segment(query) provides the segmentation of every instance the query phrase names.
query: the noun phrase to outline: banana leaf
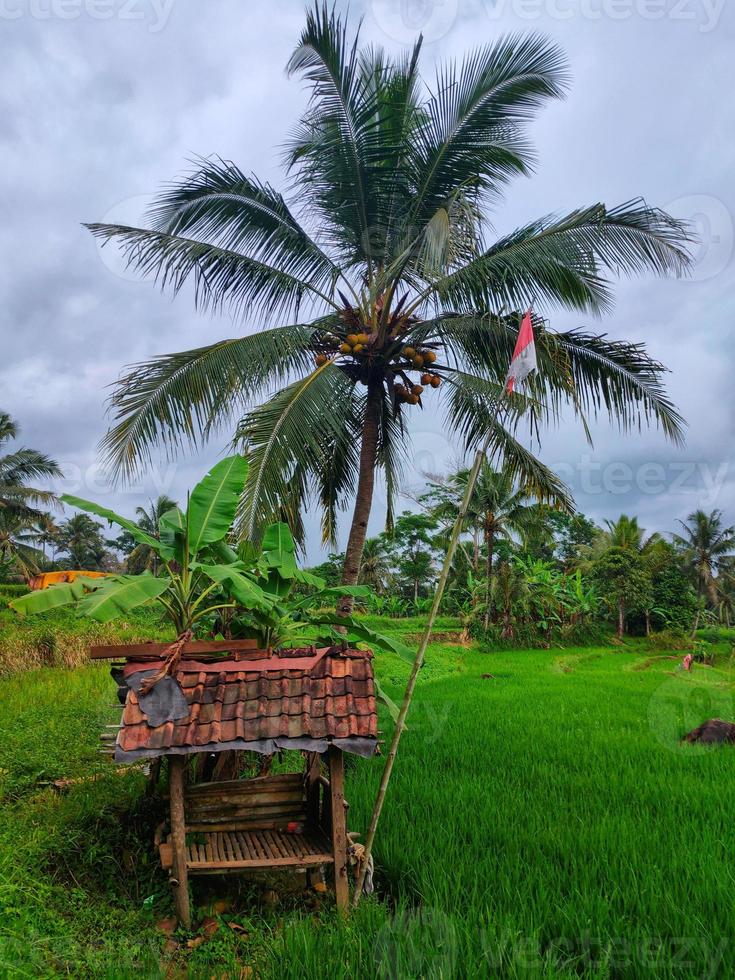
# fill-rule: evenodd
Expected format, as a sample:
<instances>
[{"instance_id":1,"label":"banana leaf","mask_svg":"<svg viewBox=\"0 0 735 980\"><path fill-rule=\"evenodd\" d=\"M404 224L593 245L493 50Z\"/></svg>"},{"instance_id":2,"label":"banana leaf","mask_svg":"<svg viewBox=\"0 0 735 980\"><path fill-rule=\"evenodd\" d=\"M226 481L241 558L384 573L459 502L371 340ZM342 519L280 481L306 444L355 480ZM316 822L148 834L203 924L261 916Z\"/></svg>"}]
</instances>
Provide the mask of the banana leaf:
<instances>
[{"instance_id":1,"label":"banana leaf","mask_svg":"<svg viewBox=\"0 0 735 980\"><path fill-rule=\"evenodd\" d=\"M400 641L375 631L351 617L339 615L335 613L316 616L310 620L313 625L343 626L347 628L349 638L353 638L367 643L376 648L393 652L407 662L412 664L415 657L415 651Z\"/></svg>"},{"instance_id":2,"label":"banana leaf","mask_svg":"<svg viewBox=\"0 0 735 980\"><path fill-rule=\"evenodd\" d=\"M100 588L105 579L98 578L85 578L80 576L70 583L61 583L42 590L32 592L10 602L9 607L22 616L29 614L45 613L50 610L74 603L83 598L85 594Z\"/></svg>"},{"instance_id":3,"label":"banana leaf","mask_svg":"<svg viewBox=\"0 0 735 980\"><path fill-rule=\"evenodd\" d=\"M211 580L221 585L246 609L260 609L267 610L271 609L274 603L273 597L269 595L254 581L233 565L211 565L197 564L197 568Z\"/></svg>"},{"instance_id":4,"label":"banana leaf","mask_svg":"<svg viewBox=\"0 0 735 980\"><path fill-rule=\"evenodd\" d=\"M78 615L90 618L102 623L106 623L160 596L172 583L166 576L156 577L149 575L127 576L117 575L100 580L103 584L78 602Z\"/></svg>"},{"instance_id":5,"label":"banana leaf","mask_svg":"<svg viewBox=\"0 0 735 980\"><path fill-rule=\"evenodd\" d=\"M159 521L160 552L162 556L168 560L176 559L182 566L185 562L185 516L179 507L175 507L163 514Z\"/></svg>"},{"instance_id":6,"label":"banana leaf","mask_svg":"<svg viewBox=\"0 0 735 980\"><path fill-rule=\"evenodd\" d=\"M195 556L205 545L224 539L232 527L248 472L248 461L240 455L235 455L218 462L194 489L190 496L187 511L187 518L189 534L189 552Z\"/></svg>"}]
</instances>

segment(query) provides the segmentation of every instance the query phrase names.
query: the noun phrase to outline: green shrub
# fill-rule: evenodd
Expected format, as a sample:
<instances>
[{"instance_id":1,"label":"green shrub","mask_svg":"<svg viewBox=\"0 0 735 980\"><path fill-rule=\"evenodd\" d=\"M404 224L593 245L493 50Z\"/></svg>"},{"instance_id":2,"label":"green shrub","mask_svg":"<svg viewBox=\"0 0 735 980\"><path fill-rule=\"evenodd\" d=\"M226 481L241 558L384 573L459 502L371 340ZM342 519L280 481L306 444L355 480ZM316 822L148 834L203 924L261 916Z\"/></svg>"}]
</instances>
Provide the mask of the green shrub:
<instances>
[{"instance_id":1,"label":"green shrub","mask_svg":"<svg viewBox=\"0 0 735 980\"><path fill-rule=\"evenodd\" d=\"M683 651L693 649L694 644L689 634L682 630L670 628L657 632L651 633L647 639L648 646L654 650L666 650Z\"/></svg>"},{"instance_id":2,"label":"green shrub","mask_svg":"<svg viewBox=\"0 0 735 980\"><path fill-rule=\"evenodd\" d=\"M480 622L472 622L468 629L469 635L485 649L544 649L548 647L560 647L604 644L610 640L610 628L604 623L565 624L561 626L554 626L550 635L531 624L518 624L513 627L513 637L503 637L501 624L492 624L485 630Z\"/></svg>"}]
</instances>

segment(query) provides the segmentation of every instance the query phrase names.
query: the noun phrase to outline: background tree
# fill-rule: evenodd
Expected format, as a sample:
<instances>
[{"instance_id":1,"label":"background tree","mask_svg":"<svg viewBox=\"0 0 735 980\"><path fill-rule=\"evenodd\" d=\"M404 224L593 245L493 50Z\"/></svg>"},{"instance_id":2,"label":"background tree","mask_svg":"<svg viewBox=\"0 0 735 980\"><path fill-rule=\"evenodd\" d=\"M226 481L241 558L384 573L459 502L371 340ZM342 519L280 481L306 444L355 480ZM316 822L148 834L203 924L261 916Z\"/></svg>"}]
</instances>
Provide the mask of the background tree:
<instances>
[{"instance_id":1,"label":"background tree","mask_svg":"<svg viewBox=\"0 0 735 980\"><path fill-rule=\"evenodd\" d=\"M362 561L360 569L359 584L369 586L376 594L383 594L390 580L392 572L389 541L383 534L373 537L367 538L364 544Z\"/></svg>"},{"instance_id":2,"label":"background tree","mask_svg":"<svg viewBox=\"0 0 735 980\"><path fill-rule=\"evenodd\" d=\"M603 597L609 601L617 613L617 635L620 640L624 636L628 614L633 611L642 611L651 607L651 577L639 552L635 549L614 546L607 549L595 562L593 568L593 576Z\"/></svg>"},{"instance_id":3,"label":"background tree","mask_svg":"<svg viewBox=\"0 0 735 980\"><path fill-rule=\"evenodd\" d=\"M691 513L685 521L679 521L685 533L673 535L675 544L679 549L684 563L695 583L698 597L707 599L713 607L717 605L718 599L716 580L717 570L721 563L735 553L735 526L724 526L723 517L721 510L714 510L708 514L700 509Z\"/></svg>"},{"instance_id":4,"label":"background tree","mask_svg":"<svg viewBox=\"0 0 735 980\"><path fill-rule=\"evenodd\" d=\"M0 411L0 567L6 576L18 575L25 578L37 573L44 560L44 553L33 547L37 541L38 522L44 520L45 516L39 507L55 503L57 497L51 492L32 486L34 481L63 476L57 462L39 451L24 447L6 451L9 442L17 438L19 431L18 423L7 413Z\"/></svg>"},{"instance_id":5,"label":"background tree","mask_svg":"<svg viewBox=\"0 0 735 980\"><path fill-rule=\"evenodd\" d=\"M78 514L61 523L58 538L59 551L68 556L63 563L70 568L91 571L109 570L112 563L112 556L106 546L106 541L102 534L102 525L94 520L86 514Z\"/></svg>"},{"instance_id":6,"label":"background tree","mask_svg":"<svg viewBox=\"0 0 735 980\"><path fill-rule=\"evenodd\" d=\"M437 525L433 517L425 514L405 512L397 518L390 540L390 546L396 560L398 574L409 583L411 597L415 603L423 587L434 576L433 540Z\"/></svg>"},{"instance_id":7,"label":"background tree","mask_svg":"<svg viewBox=\"0 0 735 980\"><path fill-rule=\"evenodd\" d=\"M57 462L39 451L23 447L17 448L10 452L4 452L8 442L17 438L19 430L17 422L4 412L0 412L0 509L8 510L22 517L32 519L39 515L38 505L47 505L56 502L56 496L49 491L42 490L29 485L33 481L63 476L62 472Z\"/></svg>"},{"instance_id":8,"label":"background tree","mask_svg":"<svg viewBox=\"0 0 735 980\"><path fill-rule=\"evenodd\" d=\"M36 539L30 526L28 518L11 509L0 508L0 581L27 579L38 573L44 562L44 554L34 546Z\"/></svg>"},{"instance_id":9,"label":"background tree","mask_svg":"<svg viewBox=\"0 0 735 980\"><path fill-rule=\"evenodd\" d=\"M160 568L160 558L152 547L142 542L136 542L132 534L128 531L124 531L114 542L115 547L126 555L126 569L129 574L138 574L144 571L151 571L155 576ZM150 500L148 509L141 506L136 507L135 513L137 526L151 537L158 540L160 519L166 513L178 507L178 503L166 495L159 495L155 502Z\"/></svg>"},{"instance_id":10,"label":"background tree","mask_svg":"<svg viewBox=\"0 0 735 980\"><path fill-rule=\"evenodd\" d=\"M53 564L58 546L58 540L59 528L56 520L51 513L41 512L33 519L31 530L35 543L39 544L45 561L49 558L47 549L50 549L51 555L51 561Z\"/></svg>"},{"instance_id":11,"label":"background tree","mask_svg":"<svg viewBox=\"0 0 735 980\"><path fill-rule=\"evenodd\" d=\"M599 532L599 528L583 514L578 512L572 514L559 510L548 509L547 519L552 528L555 540L554 555L566 571L576 568L586 548L590 546Z\"/></svg>"},{"instance_id":12,"label":"background tree","mask_svg":"<svg viewBox=\"0 0 735 980\"><path fill-rule=\"evenodd\" d=\"M697 600L695 591L675 547L668 542L660 540L644 554L644 562L651 579L651 614L647 617L646 630L647 636L651 628L670 628L682 630L690 627L696 612Z\"/></svg>"},{"instance_id":13,"label":"background tree","mask_svg":"<svg viewBox=\"0 0 735 980\"><path fill-rule=\"evenodd\" d=\"M446 432L471 449L490 431L504 470L543 500L565 492L563 486L513 435L523 414L554 420L565 404L579 414L602 411L623 428L655 419L671 439L679 440L682 421L661 385L662 369L641 347L581 331L553 332L539 314L535 319L539 371L524 395L507 398L502 423L496 410L522 313L533 296L537 310L579 310L598 315L610 309L612 276L680 273L688 267L687 235L680 222L638 200L611 208L599 203L529 222L493 243L485 241L493 210L510 178L529 174L533 159L525 128L540 105L563 96L569 79L561 50L541 36L508 36L438 68L434 83L420 74L420 39L409 54L392 60L378 47L363 47L349 38L345 21L324 5L314 6L288 67L310 87L310 102L288 144L289 198L221 158L208 160L157 198L148 228L103 224L88 226L99 239L118 243L130 265L175 293L191 281L199 308L230 311L268 329L139 364L122 379L111 400L116 422L104 443L107 460L128 476L160 442L171 452L208 435L244 410L235 434L253 463L243 503L243 533L249 535L274 513L287 513L294 529L309 498L322 507L324 538L334 541L339 510L353 503L342 581L357 582L378 469L384 473L390 514L416 413L439 398L446 415Z\"/></svg>"}]
</instances>

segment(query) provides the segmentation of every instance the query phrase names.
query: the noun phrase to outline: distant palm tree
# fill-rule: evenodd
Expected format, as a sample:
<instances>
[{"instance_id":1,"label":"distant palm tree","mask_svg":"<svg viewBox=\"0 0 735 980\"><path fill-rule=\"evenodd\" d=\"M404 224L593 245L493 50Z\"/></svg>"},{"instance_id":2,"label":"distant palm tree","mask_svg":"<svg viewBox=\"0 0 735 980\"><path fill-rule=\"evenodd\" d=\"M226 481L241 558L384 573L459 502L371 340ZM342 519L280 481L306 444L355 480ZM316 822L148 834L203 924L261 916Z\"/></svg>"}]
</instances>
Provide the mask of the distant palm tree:
<instances>
[{"instance_id":1,"label":"distant palm tree","mask_svg":"<svg viewBox=\"0 0 735 980\"><path fill-rule=\"evenodd\" d=\"M164 514L178 506L177 502L166 495L159 495L155 502L150 500L148 510L141 506L136 508L136 522L141 529L154 538L159 539L159 521ZM155 575L158 570L158 558L153 548L141 543L135 546L127 557L127 568L129 573L136 574L148 570Z\"/></svg>"},{"instance_id":2,"label":"distant palm tree","mask_svg":"<svg viewBox=\"0 0 735 980\"><path fill-rule=\"evenodd\" d=\"M23 447L2 455L2 451L10 440L17 438L19 430L18 424L8 413L0 412L0 508L27 519L36 519L39 515L38 504L49 505L57 500L53 493L29 486L30 481L63 476L62 472L57 462L39 451Z\"/></svg>"},{"instance_id":3,"label":"distant palm tree","mask_svg":"<svg viewBox=\"0 0 735 980\"><path fill-rule=\"evenodd\" d=\"M34 547L35 537L31 530L27 517L8 508L0 508L0 580L19 575L26 580L38 573L45 557L42 552Z\"/></svg>"},{"instance_id":4,"label":"distant palm tree","mask_svg":"<svg viewBox=\"0 0 735 980\"><path fill-rule=\"evenodd\" d=\"M86 514L78 514L65 521L60 525L58 540L59 550L69 556L67 563L71 568L90 571L105 570L108 564L110 556L106 548L104 539L101 532L103 526L94 520Z\"/></svg>"},{"instance_id":5,"label":"distant palm tree","mask_svg":"<svg viewBox=\"0 0 735 980\"><path fill-rule=\"evenodd\" d=\"M33 521L31 527L31 533L35 542L40 545L44 558L48 557L46 548L50 546L52 550L51 554L53 562L58 545L59 527L52 515L42 511Z\"/></svg>"},{"instance_id":6,"label":"distant palm tree","mask_svg":"<svg viewBox=\"0 0 735 980\"><path fill-rule=\"evenodd\" d=\"M606 529L600 530L589 547L582 550L591 560L598 559L613 549L619 549L633 553L642 559L642 569L644 574L652 575L666 559L666 553L668 546L657 531L647 535L645 529L641 528L636 517L623 514L616 520L605 520ZM618 600L618 635L622 637L625 626L625 602L621 595ZM651 611L649 602L644 610L646 636L650 635L651 625ZM588 561L582 561L582 567L591 567Z\"/></svg>"},{"instance_id":7,"label":"distant palm tree","mask_svg":"<svg viewBox=\"0 0 735 980\"><path fill-rule=\"evenodd\" d=\"M479 564L479 539L484 543L485 552L486 599L485 604L485 626L489 625L490 605L495 553L497 542L521 535L534 526L537 515L528 490L517 487L510 473L496 471L486 460L482 465L469 503L467 525L474 533L475 547L474 566L476 571ZM450 478L449 485L453 492L453 499L444 504L445 517L453 521L465 492L470 471L464 468ZM560 494L556 496L559 506L569 509L571 504L566 496Z\"/></svg>"},{"instance_id":8,"label":"distant palm tree","mask_svg":"<svg viewBox=\"0 0 735 980\"><path fill-rule=\"evenodd\" d=\"M360 569L359 583L368 586L378 594L382 594L385 590L391 575L391 562L388 543L382 535L365 539L362 561Z\"/></svg>"},{"instance_id":9,"label":"distant palm tree","mask_svg":"<svg viewBox=\"0 0 735 980\"><path fill-rule=\"evenodd\" d=\"M641 528L638 522L638 518L623 514L616 520L605 520L606 529L600 530L591 546L593 553L600 554L610 548L620 548L633 551L640 554L662 540L657 531L647 537L645 529Z\"/></svg>"},{"instance_id":10,"label":"distant palm tree","mask_svg":"<svg viewBox=\"0 0 735 980\"><path fill-rule=\"evenodd\" d=\"M287 67L307 80L312 98L287 147L290 204L277 190L222 159L204 159L193 174L171 185L155 203L148 228L92 223L93 235L119 244L129 264L175 293L191 282L198 307L232 311L256 332L138 364L121 380L111 400L116 422L103 444L107 458L125 476L135 471L158 442L174 452L240 416L236 440L248 449L251 466L244 499L243 533L255 533L265 518L286 506L292 525L310 497L321 505L324 536L333 541L339 508L353 505L342 581L357 582L378 471L383 471L390 503L395 496L419 410L441 398L448 437L472 449L489 434L505 469L544 500L560 490L560 482L513 436L520 417L532 409L545 420L554 419L565 404L580 415L600 410L623 429L654 418L670 438L680 440L682 421L662 385L663 368L639 345L581 331L553 332L539 313L534 316L539 369L524 395L507 397L502 421L496 410L522 315L533 298L538 311L578 310L600 315L611 307L611 279L623 275L684 273L689 264L687 232L679 221L639 200L611 208L599 203L531 221L489 244L492 211L510 178L530 174L534 160L525 129L540 105L564 95L568 82L565 60L557 46L540 36L507 36L437 69L434 82L420 72L421 39L408 54L392 59L379 47L360 47L336 12L316 4Z\"/></svg>"},{"instance_id":11,"label":"distant palm tree","mask_svg":"<svg viewBox=\"0 0 735 980\"><path fill-rule=\"evenodd\" d=\"M35 526L44 516L38 505L54 504L56 497L52 492L39 489L29 485L33 481L63 475L57 462L39 451L23 447L4 453L7 443L17 438L19 430L18 424L8 413L0 412L0 565L3 575L19 573L26 579L37 573L46 555L33 546L37 539L34 533Z\"/></svg>"},{"instance_id":12,"label":"distant palm tree","mask_svg":"<svg viewBox=\"0 0 735 980\"><path fill-rule=\"evenodd\" d=\"M694 579L700 599L705 596L713 607L717 605L718 598L716 579L717 570L721 563L735 553L735 526L724 527L722 511L716 509L709 513L699 509L690 514L685 521L679 521L685 532L681 535L674 535L674 543L679 549L686 567Z\"/></svg>"}]
</instances>

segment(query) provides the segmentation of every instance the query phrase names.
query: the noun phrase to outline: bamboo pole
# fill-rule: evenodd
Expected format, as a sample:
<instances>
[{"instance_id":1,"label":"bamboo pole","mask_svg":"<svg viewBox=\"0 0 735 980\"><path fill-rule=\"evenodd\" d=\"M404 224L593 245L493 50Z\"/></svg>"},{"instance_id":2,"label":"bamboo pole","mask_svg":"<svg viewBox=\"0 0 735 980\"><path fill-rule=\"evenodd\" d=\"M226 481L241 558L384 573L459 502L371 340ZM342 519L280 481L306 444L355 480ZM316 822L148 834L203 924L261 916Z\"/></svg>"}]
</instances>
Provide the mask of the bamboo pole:
<instances>
[{"instance_id":1,"label":"bamboo pole","mask_svg":"<svg viewBox=\"0 0 735 980\"><path fill-rule=\"evenodd\" d=\"M405 721L411 702L420 669L423 663L449 575L464 521L466 517L479 472L493 435L491 430L476 453L465 491L452 532L428 620L416 654L399 713L373 811L365 844L365 850L357 880L352 904L356 907L359 902L376 832Z\"/></svg>"}]
</instances>

